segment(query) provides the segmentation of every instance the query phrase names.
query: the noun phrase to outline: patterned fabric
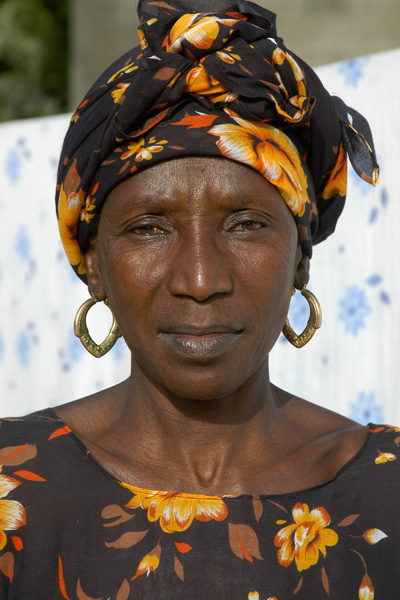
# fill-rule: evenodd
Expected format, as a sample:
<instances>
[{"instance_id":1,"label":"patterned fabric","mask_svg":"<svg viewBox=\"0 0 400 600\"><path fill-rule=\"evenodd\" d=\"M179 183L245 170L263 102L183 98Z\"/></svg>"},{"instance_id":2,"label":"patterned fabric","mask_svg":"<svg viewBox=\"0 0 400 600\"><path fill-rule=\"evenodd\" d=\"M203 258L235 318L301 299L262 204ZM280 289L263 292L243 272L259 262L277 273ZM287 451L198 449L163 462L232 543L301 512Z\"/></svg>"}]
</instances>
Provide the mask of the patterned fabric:
<instances>
[{"instance_id":1,"label":"patterned fabric","mask_svg":"<svg viewBox=\"0 0 400 600\"><path fill-rule=\"evenodd\" d=\"M294 216L304 251L311 255L312 244L322 241L333 232L345 201L347 182L347 153L358 175L374 185L379 176L369 124L361 115L327 92L312 69L287 49L277 36L274 14L246 0L239 0L237 6L220 12L184 12L178 4L143 0L139 4L141 47L133 49L115 62L97 81L74 113L61 155L56 198L60 232L67 256L77 274L86 282L84 255L93 232L93 218L98 215L107 196L116 185L139 170L166 159L192 155L223 156L249 165L257 170L278 189ZM212 8L212 1L203 5Z\"/></svg>"},{"instance_id":2,"label":"patterned fabric","mask_svg":"<svg viewBox=\"0 0 400 600\"><path fill-rule=\"evenodd\" d=\"M47 410L21 419L1 420L0 454L0 597L5 600L29 599L82 600L186 599L199 600L305 600L328 597L332 600L373 600L374 596L387 600L395 598L400 587L400 576L396 563L400 550L399 518L393 518L393 505L400 492L400 428L371 425L367 439L360 451L327 483L293 493L263 496L237 495L210 496L147 490L118 482L95 461L78 439L51 411Z\"/></svg>"}]
</instances>

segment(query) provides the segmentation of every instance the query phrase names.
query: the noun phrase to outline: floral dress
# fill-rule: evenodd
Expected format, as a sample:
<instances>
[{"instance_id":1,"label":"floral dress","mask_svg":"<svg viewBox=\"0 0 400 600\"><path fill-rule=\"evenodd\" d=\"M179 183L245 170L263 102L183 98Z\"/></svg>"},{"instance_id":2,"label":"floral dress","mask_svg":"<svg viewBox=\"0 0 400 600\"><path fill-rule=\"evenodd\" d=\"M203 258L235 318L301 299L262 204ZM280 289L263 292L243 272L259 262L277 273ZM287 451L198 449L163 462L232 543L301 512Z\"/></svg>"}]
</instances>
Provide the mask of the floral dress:
<instances>
[{"instance_id":1,"label":"floral dress","mask_svg":"<svg viewBox=\"0 0 400 600\"><path fill-rule=\"evenodd\" d=\"M400 493L400 428L370 425L368 437L359 452L328 482L298 492L276 495L247 495L209 496L141 489L116 480L96 462L79 440L50 408L22 418L0 420L0 598L14 600L301 600L394 600L400 597L400 518L398 508Z\"/></svg>"}]
</instances>

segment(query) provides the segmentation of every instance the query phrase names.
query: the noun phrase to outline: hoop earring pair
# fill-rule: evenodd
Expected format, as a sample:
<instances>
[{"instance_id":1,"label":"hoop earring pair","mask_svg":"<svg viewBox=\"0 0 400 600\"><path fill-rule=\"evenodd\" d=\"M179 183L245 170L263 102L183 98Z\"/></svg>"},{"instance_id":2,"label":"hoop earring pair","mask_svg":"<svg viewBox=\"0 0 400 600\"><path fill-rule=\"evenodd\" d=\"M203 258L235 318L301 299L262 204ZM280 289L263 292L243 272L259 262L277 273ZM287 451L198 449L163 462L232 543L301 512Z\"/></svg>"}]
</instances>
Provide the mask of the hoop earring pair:
<instances>
[{"instance_id":1,"label":"hoop earring pair","mask_svg":"<svg viewBox=\"0 0 400 600\"><path fill-rule=\"evenodd\" d=\"M109 308L113 316L113 321L109 332L104 341L100 344L96 344L89 333L86 321L88 311L98 302L96 296L92 293L90 298L81 305L76 314L74 322L74 333L80 340L86 350L96 358L100 358L106 354L114 345L118 339L122 335L120 331L114 315L106 298L103 303Z\"/></svg>"},{"instance_id":2,"label":"hoop earring pair","mask_svg":"<svg viewBox=\"0 0 400 600\"><path fill-rule=\"evenodd\" d=\"M286 320L282 332L288 341L297 348L301 348L309 342L315 333L316 330L321 327L322 321L322 313L320 305L317 299L313 293L306 289L306 285L305 284L301 290L302 295L307 300L310 310L310 315L306 326L302 333L298 335L295 333L290 324L288 318ZM294 287L292 295L297 291Z\"/></svg>"},{"instance_id":3,"label":"hoop earring pair","mask_svg":"<svg viewBox=\"0 0 400 600\"><path fill-rule=\"evenodd\" d=\"M108 334L104 341L100 344L96 344L89 333L86 322L87 314L97 301L95 294L91 294L91 298L87 300L81 305L76 314L74 322L74 331L87 351L95 357L100 358L106 354L114 345L118 339L122 335L120 331L114 315L112 325ZM304 285L300 293L306 298L310 308L310 315L306 326L302 333L297 335L292 328L287 317L282 332L288 341L297 348L301 348L309 342L317 329L321 327L322 321L322 313L320 305L317 299L313 293L306 289L306 285ZM107 299L103 302L112 312ZM292 295L297 291L294 287Z\"/></svg>"}]
</instances>

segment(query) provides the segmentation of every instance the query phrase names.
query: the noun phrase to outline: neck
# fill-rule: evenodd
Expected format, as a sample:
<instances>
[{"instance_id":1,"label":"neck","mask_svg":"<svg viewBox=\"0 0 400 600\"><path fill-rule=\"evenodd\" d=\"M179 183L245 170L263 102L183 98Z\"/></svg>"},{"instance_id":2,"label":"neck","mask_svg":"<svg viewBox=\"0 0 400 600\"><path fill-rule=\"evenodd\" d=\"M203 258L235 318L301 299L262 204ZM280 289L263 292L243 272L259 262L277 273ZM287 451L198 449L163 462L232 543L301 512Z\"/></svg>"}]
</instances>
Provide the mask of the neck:
<instances>
[{"instance_id":1,"label":"neck","mask_svg":"<svg viewBox=\"0 0 400 600\"><path fill-rule=\"evenodd\" d=\"M243 473L243 464L253 464L255 469L261 457L263 462L277 452L280 445L285 401L286 397L270 383L267 362L239 389L229 396L211 400L198 400L177 397L150 381L134 361L131 376L121 390L119 417L113 428L115 441L124 439L124 453L128 454L136 466L152 481L159 481L163 477L171 490L171 483L189 490L227 489L226 482L238 479L237 472Z\"/></svg>"}]
</instances>

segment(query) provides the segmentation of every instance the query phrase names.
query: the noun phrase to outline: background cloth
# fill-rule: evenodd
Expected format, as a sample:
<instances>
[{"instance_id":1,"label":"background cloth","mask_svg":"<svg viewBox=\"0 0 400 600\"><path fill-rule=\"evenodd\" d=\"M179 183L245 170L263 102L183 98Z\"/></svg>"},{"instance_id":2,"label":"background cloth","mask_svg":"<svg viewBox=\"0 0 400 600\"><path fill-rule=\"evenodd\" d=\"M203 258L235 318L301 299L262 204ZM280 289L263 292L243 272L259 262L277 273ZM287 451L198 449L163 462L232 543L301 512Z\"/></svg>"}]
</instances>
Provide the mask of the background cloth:
<instances>
[{"instance_id":1,"label":"background cloth","mask_svg":"<svg viewBox=\"0 0 400 600\"><path fill-rule=\"evenodd\" d=\"M363 181L350 169L347 202L334 236L314 248L309 288L319 297L323 313L323 325L309 344L301 350L295 349L281 336L270 356L271 379L274 383L309 400L365 423L370 421L400 423L400 404L395 396L400 384L399 354L400 348L400 282L399 275L400 243L397 196L400 159L398 98L400 94L400 49L320 67L316 70L326 88L363 114L370 121L381 171L380 181L375 189ZM18 415L73 400L119 382L129 375L129 352L121 338L108 355L99 360L89 356L73 333L73 319L78 306L88 297L87 288L74 274L64 254L59 237L54 208L54 193L58 158L70 115L6 123L0 127L0 415L5 416ZM101 305L89 312L89 327L96 342L105 338L111 320L107 309ZM299 333L308 319L308 305L298 292L292 299L289 315L292 326Z\"/></svg>"}]
</instances>

